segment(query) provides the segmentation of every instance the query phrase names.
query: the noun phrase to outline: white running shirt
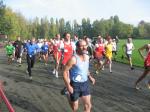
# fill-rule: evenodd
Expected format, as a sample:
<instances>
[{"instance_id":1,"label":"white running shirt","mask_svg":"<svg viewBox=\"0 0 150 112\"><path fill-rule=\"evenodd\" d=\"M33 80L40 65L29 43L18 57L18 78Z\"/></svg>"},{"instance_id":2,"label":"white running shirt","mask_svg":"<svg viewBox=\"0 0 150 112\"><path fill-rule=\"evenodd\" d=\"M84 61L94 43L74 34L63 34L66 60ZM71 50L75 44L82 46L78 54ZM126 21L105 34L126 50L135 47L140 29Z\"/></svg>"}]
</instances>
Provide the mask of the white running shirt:
<instances>
[{"instance_id":1,"label":"white running shirt","mask_svg":"<svg viewBox=\"0 0 150 112\"><path fill-rule=\"evenodd\" d=\"M133 43L126 43L126 53L128 54L132 54L132 51L134 47Z\"/></svg>"}]
</instances>

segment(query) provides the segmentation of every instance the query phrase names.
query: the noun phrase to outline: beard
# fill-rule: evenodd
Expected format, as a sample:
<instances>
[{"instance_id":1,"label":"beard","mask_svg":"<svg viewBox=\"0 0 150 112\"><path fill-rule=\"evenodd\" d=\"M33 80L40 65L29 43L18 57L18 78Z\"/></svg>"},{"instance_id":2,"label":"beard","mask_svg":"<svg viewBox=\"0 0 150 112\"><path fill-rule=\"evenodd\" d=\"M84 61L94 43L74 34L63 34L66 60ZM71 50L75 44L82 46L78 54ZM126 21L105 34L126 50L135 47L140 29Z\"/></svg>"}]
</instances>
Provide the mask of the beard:
<instances>
[{"instance_id":1,"label":"beard","mask_svg":"<svg viewBox=\"0 0 150 112\"><path fill-rule=\"evenodd\" d=\"M87 55L88 53L88 51L86 50L82 50L78 51L78 54L81 55Z\"/></svg>"},{"instance_id":2,"label":"beard","mask_svg":"<svg viewBox=\"0 0 150 112\"><path fill-rule=\"evenodd\" d=\"M88 54L88 51L87 50L83 50L82 52L83 56L84 54Z\"/></svg>"}]
</instances>

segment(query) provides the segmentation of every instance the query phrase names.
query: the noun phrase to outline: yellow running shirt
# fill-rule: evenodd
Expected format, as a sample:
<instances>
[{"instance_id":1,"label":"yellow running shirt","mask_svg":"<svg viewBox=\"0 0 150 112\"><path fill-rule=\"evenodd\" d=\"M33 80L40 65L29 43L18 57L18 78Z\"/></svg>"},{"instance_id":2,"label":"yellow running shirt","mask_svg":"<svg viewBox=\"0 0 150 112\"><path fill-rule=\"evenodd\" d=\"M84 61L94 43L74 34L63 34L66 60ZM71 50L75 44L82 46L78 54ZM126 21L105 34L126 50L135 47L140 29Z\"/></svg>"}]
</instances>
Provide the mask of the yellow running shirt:
<instances>
[{"instance_id":1,"label":"yellow running shirt","mask_svg":"<svg viewBox=\"0 0 150 112\"><path fill-rule=\"evenodd\" d=\"M107 44L105 47L105 54L107 58L111 59L112 57L112 44Z\"/></svg>"}]
</instances>

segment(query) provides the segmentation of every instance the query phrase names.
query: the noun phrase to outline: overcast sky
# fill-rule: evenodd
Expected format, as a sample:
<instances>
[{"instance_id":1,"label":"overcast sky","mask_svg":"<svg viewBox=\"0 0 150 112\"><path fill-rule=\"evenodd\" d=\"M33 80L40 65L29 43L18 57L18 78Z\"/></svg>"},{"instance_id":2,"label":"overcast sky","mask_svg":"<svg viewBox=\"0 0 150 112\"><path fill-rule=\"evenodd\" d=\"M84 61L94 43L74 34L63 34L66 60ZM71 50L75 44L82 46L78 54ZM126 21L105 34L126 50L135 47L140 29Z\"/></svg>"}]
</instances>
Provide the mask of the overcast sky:
<instances>
[{"instance_id":1,"label":"overcast sky","mask_svg":"<svg viewBox=\"0 0 150 112\"><path fill-rule=\"evenodd\" d=\"M37 16L38 17L43 17L47 16L48 18L52 17L54 18L58 18L58 19L63 17L65 20L69 20L73 21L75 19L79 22L80 22L82 18L90 18L91 21L98 19L99 20L102 18L106 19L110 18L110 16L118 15L121 21L135 25L137 25L139 21L143 20L147 22L150 22L150 0L4 0L4 4L5 4L13 9L13 11L20 12L28 19L32 19Z\"/></svg>"}]
</instances>

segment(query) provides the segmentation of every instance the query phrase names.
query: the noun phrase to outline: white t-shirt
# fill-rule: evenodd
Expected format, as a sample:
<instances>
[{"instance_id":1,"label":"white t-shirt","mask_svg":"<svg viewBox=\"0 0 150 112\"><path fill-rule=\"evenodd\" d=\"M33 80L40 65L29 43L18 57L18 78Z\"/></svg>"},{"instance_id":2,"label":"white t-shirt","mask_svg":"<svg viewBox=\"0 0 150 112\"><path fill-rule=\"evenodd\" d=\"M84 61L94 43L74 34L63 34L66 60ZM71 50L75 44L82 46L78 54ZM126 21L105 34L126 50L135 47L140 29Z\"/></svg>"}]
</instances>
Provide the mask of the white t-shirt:
<instances>
[{"instance_id":1,"label":"white t-shirt","mask_svg":"<svg viewBox=\"0 0 150 112\"><path fill-rule=\"evenodd\" d=\"M116 47L116 42L112 42L112 51L116 51L117 50Z\"/></svg>"},{"instance_id":2,"label":"white t-shirt","mask_svg":"<svg viewBox=\"0 0 150 112\"><path fill-rule=\"evenodd\" d=\"M43 44L44 43L39 42L41 43L37 43L38 46L41 50L41 48Z\"/></svg>"},{"instance_id":3,"label":"white t-shirt","mask_svg":"<svg viewBox=\"0 0 150 112\"><path fill-rule=\"evenodd\" d=\"M76 49L76 47L73 41L72 43L71 41L71 45L73 49L74 52ZM61 45L61 49L64 49L64 51L65 52L69 52L65 50L64 48L64 44L63 42ZM64 43L66 44L68 44L69 46L70 43Z\"/></svg>"},{"instance_id":4,"label":"white t-shirt","mask_svg":"<svg viewBox=\"0 0 150 112\"><path fill-rule=\"evenodd\" d=\"M132 54L132 51L134 47L133 43L126 43L126 53L128 54Z\"/></svg>"},{"instance_id":5,"label":"white t-shirt","mask_svg":"<svg viewBox=\"0 0 150 112\"><path fill-rule=\"evenodd\" d=\"M54 40L53 43L54 46L58 46L57 50L58 49L59 52L63 46L63 42L60 40Z\"/></svg>"}]
</instances>

